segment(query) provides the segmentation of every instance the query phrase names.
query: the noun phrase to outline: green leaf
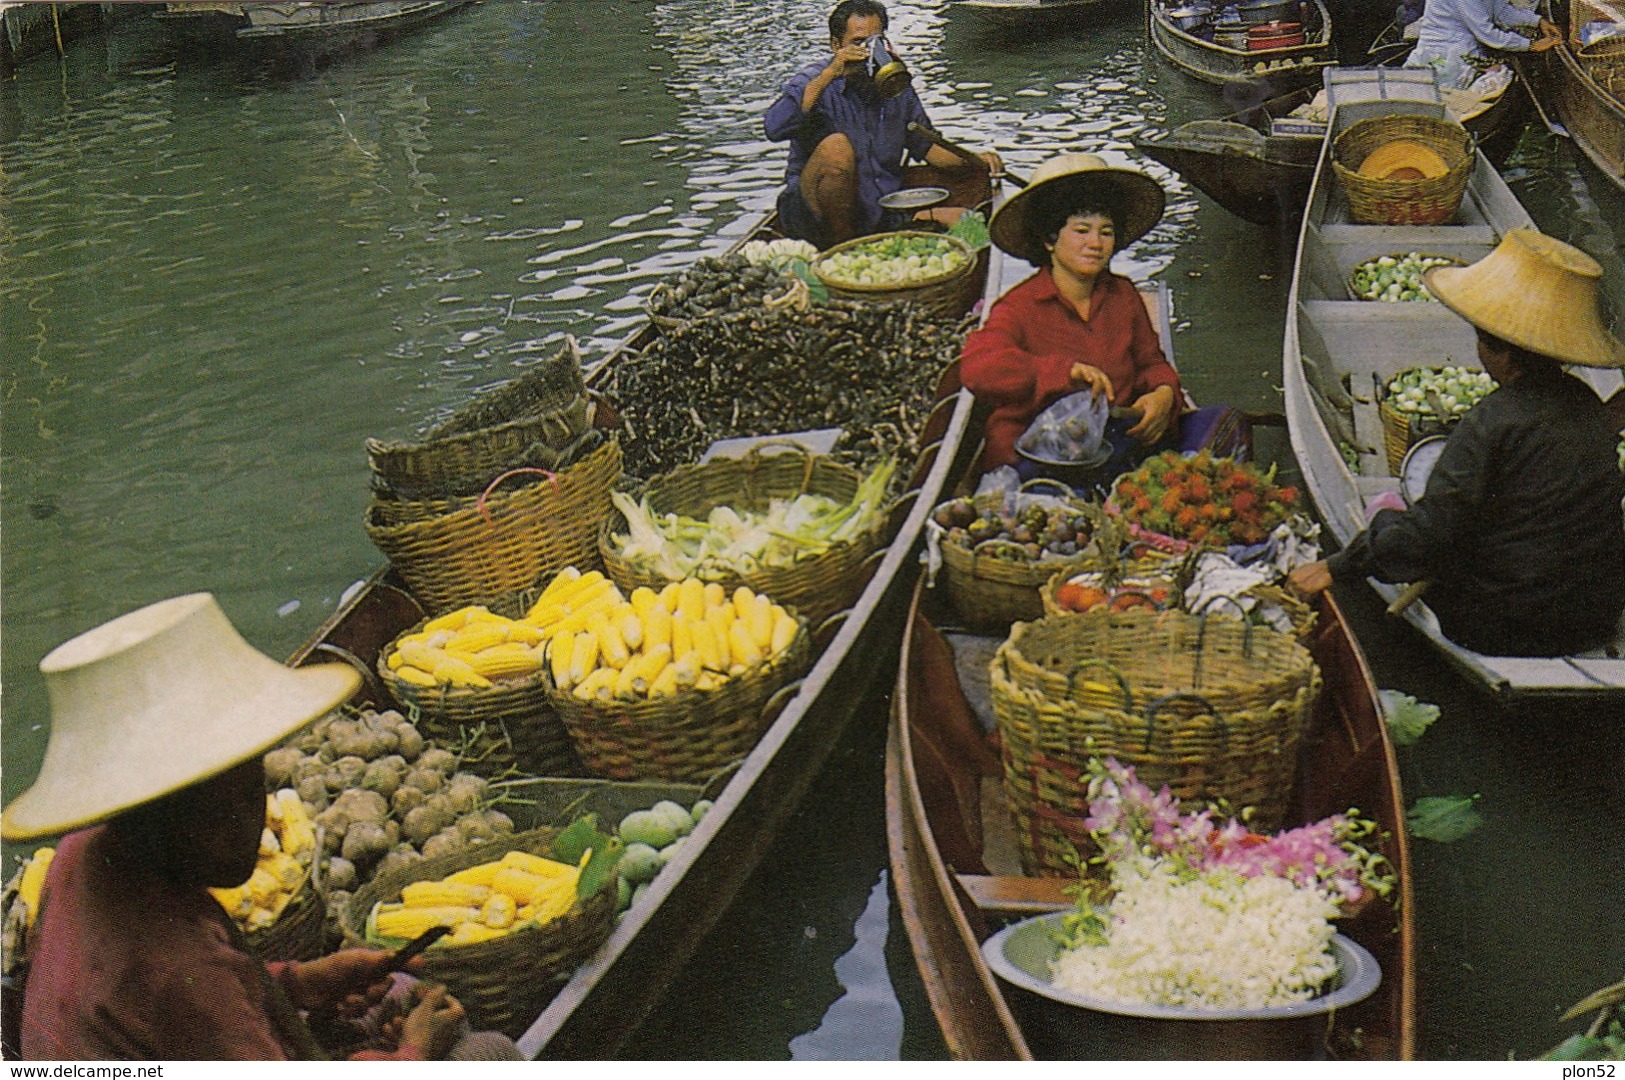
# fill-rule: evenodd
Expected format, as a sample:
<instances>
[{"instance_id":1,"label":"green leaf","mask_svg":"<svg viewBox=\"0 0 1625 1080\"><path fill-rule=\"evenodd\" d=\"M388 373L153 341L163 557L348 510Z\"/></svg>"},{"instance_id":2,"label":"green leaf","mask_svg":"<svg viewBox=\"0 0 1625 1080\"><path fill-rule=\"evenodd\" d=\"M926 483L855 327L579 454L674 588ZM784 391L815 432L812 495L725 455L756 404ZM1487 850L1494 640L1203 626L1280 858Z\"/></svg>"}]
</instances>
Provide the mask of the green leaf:
<instances>
[{"instance_id":1,"label":"green leaf","mask_svg":"<svg viewBox=\"0 0 1625 1080\"><path fill-rule=\"evenodd\" d=\"M620 839L606 839L605 843L592 849L592 855L578 877L577 898L586 899L605 887L613 878L615 869L626 846Z\"/></svg>"},{"instance_id":2,"label":"green leaf","mask_svg":"<svg viewBox=\"0 0 1625 1080\"><path fill-rule=\"evenodd\" d=\"M1480 796L1476 794L1470 796L1451 796L1418 798L1407 813L1407 826L1411 836L1443 843L1451 842L1466 836L1483 824L1483 818L1472 805Z\"/></svg>"},{"instance_id":3,"label":"green leaf","mask_svg":"<svg viewBox=\"0 0 1625 1080\"><path fill-rule=\"evenodd\" d=\"M607 847L612 838L598 830L598 819L596 813L590 813L577 818L556 837L552 844L552 858L572 866L577 866L587 850L601 851Z\"/></svg>"},{"instance_id":4,"label":"green leaf","mask_svg":"<svg viewBox=\"0 0 1625 1080\"><path fill-rule=\"evenodd\" d=\"M1435 705L1418 701L1415 697L1398 691L1383 689L1379 694L1386 723L1391 737L1396 746L1409 746L1418 741L1430 725L1436 721L1440 714L1440 708Z\"/></svg>"},{"instance_id":5,"label":"green leaf","mask_svg":"<svg viewBox=\"0 0 1625 1080\"><path fill-rule=\"evenodd\" d=\"M964 215L948 230L948 234L957 237L970 245L973 251L978 251L990 245L990 236L985 218L980 212L970 211Z\"/></svg>"},{"instance_id":6,"label":"green leaf","mask_svg":"<svg viewBox=\"0 0 1625 1080\"><path fill-rule=\"evenodd\" d=\"M1602 1041L1582 1035L1573 1035L1553 1049L1542 1055L1540 1060L1563 1061L1596 1060L1602 1057L1602 1052L1606 1049Z\"/></svg>"}]
</instances>

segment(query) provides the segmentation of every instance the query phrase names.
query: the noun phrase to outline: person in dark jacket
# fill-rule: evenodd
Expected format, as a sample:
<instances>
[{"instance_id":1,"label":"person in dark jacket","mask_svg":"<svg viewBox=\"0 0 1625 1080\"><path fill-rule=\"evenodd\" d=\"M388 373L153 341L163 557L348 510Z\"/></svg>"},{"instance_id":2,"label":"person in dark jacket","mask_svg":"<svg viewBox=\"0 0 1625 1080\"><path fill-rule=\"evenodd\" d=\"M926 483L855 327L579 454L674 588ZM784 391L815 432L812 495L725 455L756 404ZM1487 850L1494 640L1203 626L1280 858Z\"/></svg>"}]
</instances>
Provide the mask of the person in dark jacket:
<instances>
[{"instance_id":1,"label":"person in dark jacket","mask_svg":"<svg viewBox=\"0 0 1625 1080\"><path fill-rule=\"evenodd\" d=\"M1492 254L1469 267L1435 269L1425 280L1433 295L1476 327L1480 360L1499 386L1470 410L1453 429L1418 501L1406 510L1379 509L1366 529L1329 559L1297 568L1288 580L1301 594L1316 594L1335 581L1372 577L1388 583L1428 581L1427 601L1447 638L1482 655L1558 656L1613 644L1625 604L1625 477L1618 466L1618 429L1592 387L1562 369L1564 363L1595 367L1625 367L1625 347L1602 328L1596 292L1601 266L1576 248L1527 228L1509 232Z\"/></svg>"}]
</instances>

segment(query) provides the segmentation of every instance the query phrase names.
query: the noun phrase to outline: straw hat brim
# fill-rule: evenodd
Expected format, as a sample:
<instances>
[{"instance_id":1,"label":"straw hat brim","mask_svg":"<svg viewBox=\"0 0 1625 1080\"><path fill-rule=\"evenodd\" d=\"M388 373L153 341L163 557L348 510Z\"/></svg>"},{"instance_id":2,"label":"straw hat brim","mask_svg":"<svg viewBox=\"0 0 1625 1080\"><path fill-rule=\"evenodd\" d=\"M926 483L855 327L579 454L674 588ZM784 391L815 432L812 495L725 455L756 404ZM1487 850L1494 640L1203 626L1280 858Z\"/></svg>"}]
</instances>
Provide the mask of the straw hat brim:
<instances>
[{"instance_id":1,"label":"straw hat brim","mask_svg":"<svg viewBox=\"0 0 1625 1080\"><path fill-rule=\"evenodd\" d=\"M324 664L291 670L242 642L208 594L193 594L133 612L58 648L42 664L51 698L53 731L35 784L9 803L0 819L0 838L21 841L56 835L92 825L215 776L264 753L350 697L360 684L360 674L347 664ZM67 655L52 665L63 651L112 627L96 644L99 655ZM174 625L153 631L125 621L156 610ZM185 664L204 669L195 679L184 674ZM185 654L155 657L151 654L178 647ZM204 642L221 638L213 650ZM196 603L201 596L211 611Z\"/></svg>"},{"instance_id":2,"label":"straw hat brim","mask_svg":"<svg viewBox=\"0 0 1625 1080\"><path fill-rule=\"evenodd\" d=\"M1034 195L1074 185L1085 190L1092 185L1105 185L1115 189L1124 206L1124 220L1119 223L1120 231L1116 239L1116 250L1120 251L1145 235L1159 222L1165 210L1166 196L1161 185L1152 177L1136 170L1103 165L1098 167L1070 169L1046 177L1037 171L1030 183L996 208L989 226L991 239L1001 250L1039 266L1047 265L1050 260L1049 252L1029 239L1029 218L1035 207Z\"/></svg>"}]
</instances>

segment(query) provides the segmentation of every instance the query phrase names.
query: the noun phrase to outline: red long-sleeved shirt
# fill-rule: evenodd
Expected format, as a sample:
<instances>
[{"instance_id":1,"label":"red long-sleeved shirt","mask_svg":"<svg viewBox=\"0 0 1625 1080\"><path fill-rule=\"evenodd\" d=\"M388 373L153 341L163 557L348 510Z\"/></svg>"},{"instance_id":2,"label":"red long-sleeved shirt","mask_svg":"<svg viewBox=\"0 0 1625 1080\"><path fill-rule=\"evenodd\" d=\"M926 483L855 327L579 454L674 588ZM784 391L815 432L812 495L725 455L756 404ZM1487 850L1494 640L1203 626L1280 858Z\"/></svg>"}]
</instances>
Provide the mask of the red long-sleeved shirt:
<instances>
[{"instance_id":1,"label":"red long-sleeved shirt","mask_svg":"<svg viewBox=\"0 0 1625 1080\"><path fill-rule=\"evenodd\" d=\"M1106 271L1097 278L1091 297L1090 317L1086 320L1059 294L1049 267L1012 289L996 303L984 325L967 337L961 361L961 381L977 398L995 406L986 423L982 470L1016 462L1014 443L1043 409L1068 392L1072 365L1081 361L1101 369L1112 381L1115 406L1126 406L1156 387L1169 386L1175 391L1175 416L1182 400L1180 377L1162 353L1158 336L1136 287L1129 280Z\"/></svg>"},{"instance_id":2,"label":"red long-sleeved shirt","mask_svg":"<svg viewBox=\"0 0 1625 1080\"><path fill-rule=\"evenodd\" d=\"M223 909L204 889L180 889L136 863L114 842L106 826L97 826L65 836L48 871L43 913L34 929L24 1001L22 1047L24 1058L68 1060L287 1060L295 1050L281 1039L272 1021L256 960L232 944ZM365 1051L357 1059L416 1059L415 1051ZM292 964L268 964L271 977L287 989Z\"/></svg>"}]
</instances>

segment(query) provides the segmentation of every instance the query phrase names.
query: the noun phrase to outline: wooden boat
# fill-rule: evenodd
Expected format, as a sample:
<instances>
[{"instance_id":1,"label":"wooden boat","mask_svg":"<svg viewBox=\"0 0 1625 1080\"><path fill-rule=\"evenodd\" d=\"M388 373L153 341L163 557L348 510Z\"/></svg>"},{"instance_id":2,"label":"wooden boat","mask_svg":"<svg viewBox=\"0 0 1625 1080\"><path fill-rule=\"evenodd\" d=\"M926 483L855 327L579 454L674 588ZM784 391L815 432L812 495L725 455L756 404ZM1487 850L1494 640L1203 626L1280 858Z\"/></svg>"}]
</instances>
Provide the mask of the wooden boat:
<instances>
[{"instance_id":1,"label":"wooden boat","mask_svg":"<svg viewBox=\"0 0 1625 1080\"><path fill-rule=\"evenodd\" d=\"M472 0L344 0L340 2L256 3L226 3L174 0L152 14L194 39L218 42L231 40L305 48L325 48L374 36L390 35L410 30L468 4Z\"/></svg>"},{"instance_id":2,"label":"wooden boat","mask_svg":"<svg viewBox=\"0 0 1625 1080\"><path fill-rule=\"evenodd\" d=\"M1221 85L1264 83L1279 93L1296 86L1319 81L1321 70L1335 62L1331 33L1332 17L1323 0L1308 0L1302 5L1304 44L1249 50L1244 35L1225 41L1222 35L1196 29L1181 29L1170 12L1179 9L1161 0L1147 0L1146 17L1149 37L1162 56L1181 72L1203 81Z\"/></svg>"},{"instance_id":3,"label":"wooden boat","mask_svg":"<svg viewBox=\"0 0 1625 1080\"><path fill-rule=\"evenodd\" d=\"M1549 123L1553 118L1593 164L1617 186L1625 190L1625 36L1618 36L1583 45L1578 33L1590 20L1624 22L1617 5L1598 4L1595 0L1575 0L1569 5L1569 21L1562 43L1525 61L1537 86L1536 100ZM1553 0L1544 0L1543 11L1547 18L1560 24Z\"/></svg>"},{"instance_id":4,"label":"wooden boat","mask_svg":"<svg viewBox=\"0 0 1625 1080\"><path fill-rule=\"evenodd\" d=\"M1346 282L1355 265L1373 256L1412 251L1451 256L1470 263L1488 254L1507 230L1534 224L1490 162L1480 152L1458 214L1449 225L1401 227L1352 224L1347 197L1329 162L1331 141L1347 122L1339 109L1324 147L1301 230L1285 326L1283 372L1286 415L1292 447L1323 522L1339 543L1346 544L1365 524L1363 508L1372 496L1399 488L1386 457L1375 389L1378 382L1411 367L1455 361L1474 364L1476 338L1470 325L1436 303L1367 303L1349 299ZM1466 650L1444 638L1425 600L1407 605L1402 615L1464 673L1504 699L1541 696L1618 697L1625 689L1625 660L1602 655L1549 658L1489 657ZM1607 401L1622 388L1620 371L1574 368ZM1438 102L1390 101L1364 102L1362 109L1440 112ZM1401 596L1402 587L1372 582L1374 588L1391 603Z\"/></svg>"},{"instance_id":5,"label":"wooden boat","mask_svg":"<svg viewBox=\"0 0 1625 1080\"><path fill-rule=\"evenodd\" d=\"M1007 31L1017 31L1049 27L1059 23L1077 22L1091 10L1103 4L1107 0L951 0L949 7L955 13L976 17L997 28Z\"/></svg>"},{"instance_id":6,"label":"wooden boat","mask_svg":"<svg viewBox=\"0 0 1625 1080\"><path fill-rule=\"evenodd\" d=\"M907 493L894 512L890 543L870 558L871 577L850 611L834 617L815 642L816 660L797 691L787 699L759 742L713 795L715 804L637 906L627 911L600 950L578 969L518 1042L528 1056L603 1058L612 1055L659 1000L666 985L692 955L770 845L862 701L866 687L894 676L891 659L916 572L925 519L951 480L962 474L975 442L964 438L971 419L971 397L959 391L957 364L942 376L936 407L925 424ZM343 659L365 673L362 695L387 701L370 670L381 648L423 615L398 575L386 566L357 589L289 662L294 665ZM603 385L617 363L640 352L653 338L654 330L645 325L587 373L588 386ZM771 217L741 237L735 245L776 235ZM973 205L986 199L985 174Z\"/></svg>"},{"instance_id":7,"label":"wooden boat","mask_svg":"<svg viewBox=\"0 0 1625 1080\"><path fill-rule=\"evenodd\" d=\"M1131 141L1139 151L1171 168L1227 210L1248 221L1265 226L1296 226L1306 206L1325 127L1296 120L1290 114L1316 97L1315 87L1304 87L1217 120L1194 120L1169 132L1136 134ZM1510 150L1528 100L1521 79L1461 119L1492 163L1501 161Z\"/></svg>"}]
</instances>

